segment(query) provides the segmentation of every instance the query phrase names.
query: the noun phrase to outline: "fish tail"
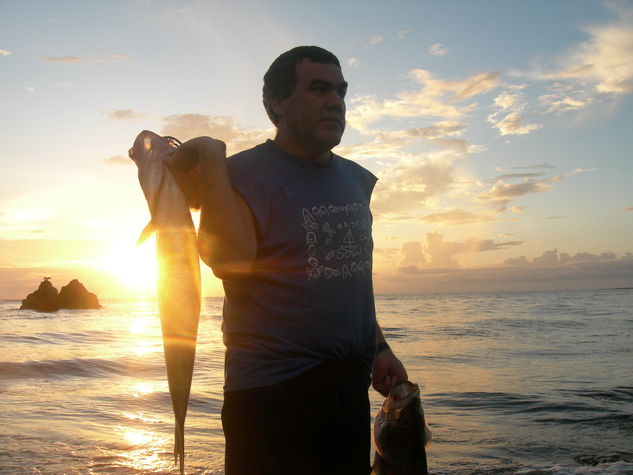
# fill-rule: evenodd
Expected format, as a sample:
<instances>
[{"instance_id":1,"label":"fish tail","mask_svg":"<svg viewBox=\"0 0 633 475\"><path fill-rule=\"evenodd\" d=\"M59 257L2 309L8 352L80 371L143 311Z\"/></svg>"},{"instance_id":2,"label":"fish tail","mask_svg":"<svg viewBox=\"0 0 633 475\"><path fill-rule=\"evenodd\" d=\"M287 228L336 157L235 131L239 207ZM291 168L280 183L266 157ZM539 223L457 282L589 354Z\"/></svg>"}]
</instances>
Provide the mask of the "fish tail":
<instances>
[{"instance_id":1,"label":"fish tail","mask_svg":"<svg viewBox=\"0 0 633 475\"><path fill-rule=\"evenodd\" d=\"M176 466L179 462L180 473L184 475L184 422L180 423L177 419L175 426L174 456Z\"/></svg>"}]
</instances>

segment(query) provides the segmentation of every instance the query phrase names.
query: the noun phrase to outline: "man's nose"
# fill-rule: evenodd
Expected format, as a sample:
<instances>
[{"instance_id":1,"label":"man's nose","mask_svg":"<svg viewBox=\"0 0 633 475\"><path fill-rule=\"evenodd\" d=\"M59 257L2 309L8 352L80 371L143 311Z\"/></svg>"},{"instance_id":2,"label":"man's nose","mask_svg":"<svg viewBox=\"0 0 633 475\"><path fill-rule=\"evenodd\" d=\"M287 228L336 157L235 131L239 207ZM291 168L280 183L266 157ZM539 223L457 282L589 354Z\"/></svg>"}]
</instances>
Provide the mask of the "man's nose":
<instances>
[{"instance_id":1,"label":"man's nose","mask_svg":"<svg viewBox=\"0 0 633 475\"><path fill-rule=\"evenodd\" d=\"M328 94L328 100L327 104L328 108L340 110L344 110L345 106L344 98L335 89Z\"/></svg>"}]
</instances>

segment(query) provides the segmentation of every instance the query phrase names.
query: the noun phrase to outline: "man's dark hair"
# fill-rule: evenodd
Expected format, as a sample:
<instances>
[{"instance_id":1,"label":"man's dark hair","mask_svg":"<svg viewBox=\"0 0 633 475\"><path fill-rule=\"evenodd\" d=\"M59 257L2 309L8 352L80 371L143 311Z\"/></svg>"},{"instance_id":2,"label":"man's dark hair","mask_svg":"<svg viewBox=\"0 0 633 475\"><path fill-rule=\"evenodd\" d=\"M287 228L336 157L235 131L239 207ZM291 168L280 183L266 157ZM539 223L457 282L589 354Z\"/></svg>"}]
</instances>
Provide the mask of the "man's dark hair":
<instances>
[{"instance_id":1,"label":"man's dark hair","mask_svg":"<svg viewBox=\"0 0 633 475\"><path fill-rule=\"evenodd\" d=\"M264 106L272 122L277 125L279 118L274 112L270 101L274 98L279 98L284 99L290 96L296 84L296 65L306 59L319 63L328 64L333 64L340 68L340 63L336 56L325 49L315 46L298 46L282 54L273 62L264 76L263 97Z\"/></svg>"}]
</instances>

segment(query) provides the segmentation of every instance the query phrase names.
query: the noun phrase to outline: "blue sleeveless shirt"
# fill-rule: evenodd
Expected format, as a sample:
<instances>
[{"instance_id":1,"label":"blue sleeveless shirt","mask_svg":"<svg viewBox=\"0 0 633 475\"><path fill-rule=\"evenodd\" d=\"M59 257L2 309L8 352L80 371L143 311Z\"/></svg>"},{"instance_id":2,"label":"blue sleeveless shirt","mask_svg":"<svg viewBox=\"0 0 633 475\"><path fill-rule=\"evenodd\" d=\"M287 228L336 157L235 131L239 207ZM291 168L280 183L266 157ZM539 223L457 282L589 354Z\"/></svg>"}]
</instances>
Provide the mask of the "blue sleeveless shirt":
<instances>
[{"instance_id":1,"label":"blue sleeveless shirt","mask_svg":"<svg viewBox=\"0 0 633 475\"><path fill-rule=\"evenodd\" d=\"M225 364L225 391L269 386L294 377L323 362L352 358L360 359L366 368L368 382L375 350L376 324L372 279L372 218L368 204L377 178L358 164L335 155L327 163L317 163L285 152L270 141L230 157L227 162L231 183L246 201L253 214L256 228L257 250L251 273L244 277L223 282L225 293L222 328L226 347Z\"/></svg>"}]
</instances>

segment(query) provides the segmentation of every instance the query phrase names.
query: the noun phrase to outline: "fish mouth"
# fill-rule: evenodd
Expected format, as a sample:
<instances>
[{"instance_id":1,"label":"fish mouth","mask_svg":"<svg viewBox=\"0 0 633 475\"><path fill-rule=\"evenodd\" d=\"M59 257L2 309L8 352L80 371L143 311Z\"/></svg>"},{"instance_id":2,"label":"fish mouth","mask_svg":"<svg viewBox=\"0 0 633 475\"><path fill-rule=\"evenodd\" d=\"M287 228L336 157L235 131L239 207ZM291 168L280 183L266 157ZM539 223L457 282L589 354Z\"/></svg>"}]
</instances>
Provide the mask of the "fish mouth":
<instances>
[{"instance_id":1,"label":"fish mouth","mask_svg":"<svg viewBox=\"0 0 633 475\"><path fill-rule=\"evenodd\" d=\"M405 380L395 382L386 400L386 409L389 411L398 411L408 405L411 400L417 397L419 398L420 393L418 385Z\"/></svg>"}]
</instances>

